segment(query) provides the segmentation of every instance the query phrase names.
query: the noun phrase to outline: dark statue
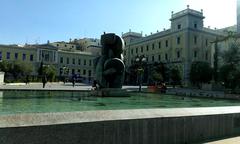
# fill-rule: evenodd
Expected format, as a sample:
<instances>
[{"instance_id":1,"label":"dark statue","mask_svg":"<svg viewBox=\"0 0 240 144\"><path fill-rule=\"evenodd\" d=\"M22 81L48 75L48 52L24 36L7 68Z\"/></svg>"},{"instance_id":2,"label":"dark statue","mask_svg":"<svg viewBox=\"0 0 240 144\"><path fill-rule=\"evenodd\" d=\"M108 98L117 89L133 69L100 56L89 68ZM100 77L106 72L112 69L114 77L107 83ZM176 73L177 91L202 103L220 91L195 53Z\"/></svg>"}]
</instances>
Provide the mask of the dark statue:
<instances>
[{"instance_id":1,"label":"dark statue","mask_svg":"<svg viewBox=\"0 0 240 144\"><path fill-rule=\"evenodd\" d=\"M102 55L96 59L95 64L96 83L98 84L100 89L103 88L122 88L123 83L124 79L125 67L123 60L123 55L122 55L124 47L124 43L122 38L118 36L113 33L109 33L105 34L105 33L101 36L102 54Z\"/></svg>"}]
</instances>

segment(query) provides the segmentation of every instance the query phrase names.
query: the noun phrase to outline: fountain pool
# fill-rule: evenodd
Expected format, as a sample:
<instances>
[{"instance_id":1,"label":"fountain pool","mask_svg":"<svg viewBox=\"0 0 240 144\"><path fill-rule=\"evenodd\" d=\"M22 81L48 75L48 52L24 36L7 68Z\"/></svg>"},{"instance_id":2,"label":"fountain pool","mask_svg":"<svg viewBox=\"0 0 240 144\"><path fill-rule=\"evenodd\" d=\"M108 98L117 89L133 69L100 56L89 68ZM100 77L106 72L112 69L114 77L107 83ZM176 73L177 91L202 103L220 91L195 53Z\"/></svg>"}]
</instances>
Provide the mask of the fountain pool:
<instances>
[{"instance_id":1,"label":"fountain pool","mask_svg":"<svg viewBox=\"0 0 240 144\"><path fill-rule=\"evenodd\" d=\"M200 107L204 107L227 106L240 106L240 101L234 100L226 100L199 98L185 97L169 95L149 93L141 93L131 92L129 97L98 97L90 96L89 92L82 92L60 91L2 91L0 94L0 115L16 114L27 113L35 113L58 112L71 112L80 111L103 110L109 110L132 109L165 108Z\"/></svg>"}]
</instances>

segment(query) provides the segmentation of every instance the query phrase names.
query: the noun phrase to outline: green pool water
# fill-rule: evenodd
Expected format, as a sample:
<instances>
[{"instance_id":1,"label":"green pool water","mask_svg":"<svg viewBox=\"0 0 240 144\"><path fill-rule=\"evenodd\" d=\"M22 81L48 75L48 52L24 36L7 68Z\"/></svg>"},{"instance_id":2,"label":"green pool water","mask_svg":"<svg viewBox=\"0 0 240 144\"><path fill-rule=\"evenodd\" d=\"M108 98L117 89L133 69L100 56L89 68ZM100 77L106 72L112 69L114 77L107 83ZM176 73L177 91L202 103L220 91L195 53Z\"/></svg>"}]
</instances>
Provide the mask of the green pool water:
<instances>
[{"instance_id":1,"label":"green pool water","mask_svg":"<svg viewBox=\"0 0 240 144\"><path fill-rule=\"evenodd\" d=\"M160 108L167 108L190 107L202 107L225 106L240 106L240 101L234 100L221 100L193 98L183 98L179 96L174 96L161 94L141 93L130 93L130 97L106 97L108 98L94 97L90 96L90 94L86 92L74 92L52 91L4 91L0 93L0 115L12 114L21 113L32 113L55 112L69 112L78 111L101 110L108 110L125 109Z\"/></svg>"}]
</instances>

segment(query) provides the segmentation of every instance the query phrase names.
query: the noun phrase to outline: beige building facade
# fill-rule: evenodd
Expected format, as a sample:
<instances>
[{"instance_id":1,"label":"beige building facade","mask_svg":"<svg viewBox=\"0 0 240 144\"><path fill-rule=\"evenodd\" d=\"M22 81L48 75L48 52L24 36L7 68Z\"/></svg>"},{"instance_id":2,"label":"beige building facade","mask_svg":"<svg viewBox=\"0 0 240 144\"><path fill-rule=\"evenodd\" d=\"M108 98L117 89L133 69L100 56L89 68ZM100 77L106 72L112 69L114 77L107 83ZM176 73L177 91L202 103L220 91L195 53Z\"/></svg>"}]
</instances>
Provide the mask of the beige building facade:
<instances>
[{"instance_id":1,"label":"beige building facade","mask_svg":"<svg viewBox=\"0 0 240 144\"><path fill-rule=\"evenodd\" d=\"M212 49L211 42L215 40L217 36L218 37L226 34L223 32L204 27L203 22L204 18L203 11L199 11L193 10L188 7L188 8L184 10L177 13L173 13L170 19L171 23L171 28L163 31L152 34L148 36L143 37L142 34L134 32L128 32L122 35L125 42L126 47L124 53L125 61L127 68L131 66L134 62L137 56L145 56L148 64L157 63L161 62L165 64L169 67L178 67L182 77L183 82L189 82L189 74L191 65L193 61L205 61L211 64L212 56Z\"/></svg>"},{"instance_id":2,"label":"beige building facade","mask_svg":"<svg viewBox=\"0 0 240 144\"><path fill-rule=\"evenodd\" d=\"M51 44L35 45L27 45L23 46L11 45L0 45L0 60L3 61L3 60L11 62L18 61L24 62L31 63L33 67L33 70L32 75L35 76L38 74L38 70L42 62L45 65L52 65L56 67L58 77L59 76L66 76L71 77L73 74L80 75L86 82L92 80L94 76L94 71L93 61L98 55L94 54L90 52L76 50L74 46L75 45L65 44L61 43L64 48L60 48L60 43L58 47ZM66 47L64 46L67 45Z\"/></svg>"}]
</instances>

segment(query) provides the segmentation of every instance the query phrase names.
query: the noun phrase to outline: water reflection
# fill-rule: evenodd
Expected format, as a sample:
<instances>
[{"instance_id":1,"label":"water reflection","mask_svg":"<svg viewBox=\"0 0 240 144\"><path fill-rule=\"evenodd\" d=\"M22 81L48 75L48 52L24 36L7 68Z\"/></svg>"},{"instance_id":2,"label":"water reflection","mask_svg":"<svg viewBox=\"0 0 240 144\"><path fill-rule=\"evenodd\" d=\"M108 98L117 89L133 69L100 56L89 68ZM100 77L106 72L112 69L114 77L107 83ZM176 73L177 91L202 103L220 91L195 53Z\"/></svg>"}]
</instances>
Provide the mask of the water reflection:
<instances>
[{"instance_id":1,"label":"water reflection","mask_svg":"<svg viewBox=\"0 0 240 144\"><path fill-rule=\"evenodd\" d=\"M109 98L95 97L91 96L88 92L57 91L5 91L0 93L0 114L30 113L55 112L67 112L78 111L101 110L129 109L154 108L162 108L185 107L195 107L218 106L229 106L240 105L240 102L235 100L232 101L228 100L219 100L194 98L184 97L184 99L180 96L175 96L159 94L152 94L146 93L142 94L136 93L130 93L130 97L107 97Z\"/></svg>"}]
</instances>

